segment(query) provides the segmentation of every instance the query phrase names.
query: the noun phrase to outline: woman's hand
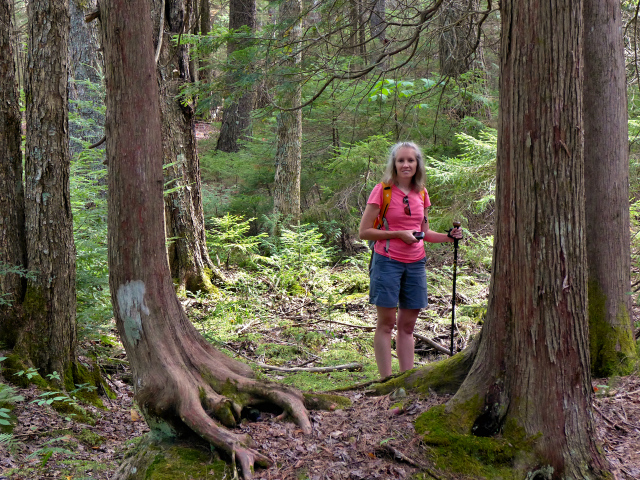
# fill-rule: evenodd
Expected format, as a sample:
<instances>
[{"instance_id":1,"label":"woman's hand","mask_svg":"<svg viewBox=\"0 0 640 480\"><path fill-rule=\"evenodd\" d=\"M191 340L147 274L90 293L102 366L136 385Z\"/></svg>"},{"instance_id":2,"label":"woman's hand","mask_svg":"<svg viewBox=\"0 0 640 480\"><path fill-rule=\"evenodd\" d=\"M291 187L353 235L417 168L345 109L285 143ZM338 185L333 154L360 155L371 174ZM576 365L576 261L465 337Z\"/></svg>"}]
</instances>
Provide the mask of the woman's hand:
<instances>
[{"instance_id":1,"label":"woman's hand","mask_svg":"<svg viewBox=\"0 0 640 480\"><path fill-rule=\"evenodd\" d=\"M417 243L419 240L415 238L413 230L404 230L395 232L397 234L397 238L399 238L407 244L410 244Z\"/></svg>"},{"instance_id":2,"label":"woman's hand","mask_svg":"<svg viewBox=\"0 0 640 480\"><path fill-rule=\"evenodd\" d=\"M461 227L454 227L456 228L452 228L448 233L448 236L451 238L461 240L463 237L463 232Z\"/></svg>"}]
</instances>

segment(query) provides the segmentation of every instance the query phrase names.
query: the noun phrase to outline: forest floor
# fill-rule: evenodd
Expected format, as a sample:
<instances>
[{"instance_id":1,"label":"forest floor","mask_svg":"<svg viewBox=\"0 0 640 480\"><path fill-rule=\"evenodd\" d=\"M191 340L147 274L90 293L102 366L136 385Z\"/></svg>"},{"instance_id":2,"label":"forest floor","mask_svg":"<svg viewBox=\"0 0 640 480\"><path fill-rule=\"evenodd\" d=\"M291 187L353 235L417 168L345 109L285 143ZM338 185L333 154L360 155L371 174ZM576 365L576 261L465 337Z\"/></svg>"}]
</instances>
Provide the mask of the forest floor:
<instances>
[{"instance_id":1,"label":"forest floor","mask_svg":"<svg viewBox=\"0 0 640 480\"><path fill-rule=\"evenodd\" d=\"M416 417L431 406L446 402L449 397L432 394L426 397L409 394L406 398L393 398L394 394L382 396L368 396L365 388L341 393L351 399L353 405L345 410L310 412L314 432L306 437L293 423L276 421L274 414L263 412L259 422L245 422L237 428L252 435L259 450L273 460L273 467L256 471L255 478L267 480L284 479L402 479L427 468L441 478L469 478L462 475L454 477L440 475L429 461L429 447L422 443L412 427ZM130 375L127 370L111 375L109 382L118 398L111 400L103 397L104 409L84 406L97 420L95 425L82 424L57 413L48 405L37 402L42 393L34 387L17 390L25 399L17 403L14 413L18 418L12 441L8 444L0 444L0 480L49 480L110 479L124 455L148 429L134 403L131 387L123 381ZM633 376L594 381L594 413L598 436L612 465L616 480L636 480L640 478L640 376ZM405 408L399 412L390 407L401 400Z\"/></svg>"}]
</instances>

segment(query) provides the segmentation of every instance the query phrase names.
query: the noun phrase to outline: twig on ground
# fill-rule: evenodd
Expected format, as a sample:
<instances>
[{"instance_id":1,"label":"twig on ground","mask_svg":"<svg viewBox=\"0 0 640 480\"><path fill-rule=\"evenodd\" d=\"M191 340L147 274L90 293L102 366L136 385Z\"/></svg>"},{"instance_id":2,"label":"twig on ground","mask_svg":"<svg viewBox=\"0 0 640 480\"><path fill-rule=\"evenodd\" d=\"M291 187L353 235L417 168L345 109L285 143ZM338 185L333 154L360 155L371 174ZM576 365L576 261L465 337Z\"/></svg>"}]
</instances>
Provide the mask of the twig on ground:
<instances>
[{"instance_id":1,"label":"twig on ground","mask_svg":"<svg viewBox=\"0 0 640 480\"><path fill-rule=\"evenodd\" d=\"M379 450L391 455L394 459L399 460L412 466L420 469L424 471L433 478L437 480L441 480L442 479L425 466L418 462L410 458L398 449L388 444L384 444L379 447Z\"/></svg>"},{"instance_id":2,"label":"twig on ground","mask_svg":"<svg viewBox=\"0 0 640 480\"><path fill-rule=\"evenodd\" d=\"M594 404L593 407L602 417L602 418L614 428L621 430L626 433L628 433L627 429L626 429L610 419Z\"/></svg>"},{"instance_id":3,"label":"twig on ground","mask_svg":"<svg viewBox=\"0 0 640 480\"><path fill-rule=\"evenodd\" d=\"M362 364L356 363L351 363L342 365L322 367L281 367L269 365L263 363L255 362L257 366L267 370L271 370L285 372L311 372L324 373L328 372L344 370L355 371L361 371L363 367Z\"/></svg>"},{"instance_id":4,"label":"twig on ground","mask_svg":"<svg viewBox=\"0 0 640 480\"><path fill-rule=\"evenodd\" d=\"M329 323L360 329L371 331L375 330L376 327L372 326L364 326L345 323L337 321L319 318L320 319L316 319L312 322L294 324L293 327L298 327L308 325L312 323L321 323L319 322Z\"/></svg>"},{"instance_id":5,"label":"twig on ground","mask_svg":"<svg viewBox=\"0 0 640 480\"><path fill-rule=\"evenodd\" d=\"M445 354L450 355L450 350L436 342L423 335L422 335L415 332L413 334L414 337L423 341L434 348L440 352Z\"/></svg>"}]
</instances>

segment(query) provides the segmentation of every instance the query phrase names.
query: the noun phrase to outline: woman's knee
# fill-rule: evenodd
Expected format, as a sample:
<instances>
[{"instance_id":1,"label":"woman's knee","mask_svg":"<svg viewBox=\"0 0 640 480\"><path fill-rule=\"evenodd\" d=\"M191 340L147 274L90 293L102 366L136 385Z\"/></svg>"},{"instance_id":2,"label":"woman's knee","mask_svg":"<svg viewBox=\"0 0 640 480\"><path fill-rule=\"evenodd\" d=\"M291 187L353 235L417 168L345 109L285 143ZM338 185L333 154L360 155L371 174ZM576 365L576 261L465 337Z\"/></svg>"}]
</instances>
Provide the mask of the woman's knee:
<instances>
[{"instance_id":1,"label":"woman's knee","mask_svg":"<svg viewBox=\"0 0 640 480\"><path fill-rule=\"evenodd\" d=\"M390 334L393 330L396 323L396 309L392 309L388 308L378 307L377 312L377 325L376 330L382 332L386 334Z\"/></svg>"}]
</instances>

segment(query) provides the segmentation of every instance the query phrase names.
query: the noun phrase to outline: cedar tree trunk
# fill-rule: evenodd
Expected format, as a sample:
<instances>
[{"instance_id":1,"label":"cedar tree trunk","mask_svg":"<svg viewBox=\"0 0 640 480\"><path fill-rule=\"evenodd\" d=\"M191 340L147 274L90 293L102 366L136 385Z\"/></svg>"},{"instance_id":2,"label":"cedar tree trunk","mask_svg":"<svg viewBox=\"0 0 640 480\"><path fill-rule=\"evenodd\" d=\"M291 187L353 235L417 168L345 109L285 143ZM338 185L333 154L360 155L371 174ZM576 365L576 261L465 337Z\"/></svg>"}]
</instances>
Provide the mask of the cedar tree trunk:
<instances>
[{"instance_id":1,"label":"cedar tree trunk","mask_svg":"<svg viewBox=\"0 0 640 480\"><path fill-rule=\"evenodd\" d=\"M302 113L300 108L290 111L281 111L277 117L277 147L275 161L274 196L274 213L280 214L281 218L285 221L297 223L300 217L301 144L302 138ZM301 0L285 0L280 5L279 13L281 24L287 26L286 37L293 51L287 66L293 70L300 64L301 56L296 42L301 36ZM287 93L283 94L282 105L286 108L295 107L301 105L301 88L296 75L282 77L281 83L287 87Z\"/></svg>"},{"instance_id":2,"label":"cedar tree trunk","mask_svg":"<svg viewBox=\"0 0 640 480\"><path fill-rule=\"evenodd\" d=\"M69 13L67 0L35 0L28 3L29 33L26 88L25 94L26 102L25 217L28 266L35 278L28 280L24 303L24 322L16 348L22 348L41 374L53 372L66 373L74 358L76 335L75 259L69 179L70 163L68 125L68 102L67 98Z\"/></svg>"},{"instance_id":3,"label":"cedar tree trunk","mask_svg":"<svg viewBox=\"0 0 640 480\"><path fill-rule=\"evenodd\" d=\"M166 13L163 22L163 36L157 68L161 102L162 128L162 141L165 169L165 183L169 191L165 196L166 234L169 239L168 252L171 275L181 293L201 291L210 292L214 289L210 277L215 271L217 278L221 277L210 259L206 243L199 164L196 147L194 108L191 103L184 105L177 97L183 85L192 81L189 65L188 45L175 45L172 36L184 33L192 10L191 0L167 0L163 2L158 0L153 3L155 17L160 21L160 10L164 4Z\"/></svg>"},{"instance_id":4,"label":"cedar tree trunk","mask_svg":"<svg viewBox=\"0 0 640 480\"><path fill-rule=\"evenodd\" d=\"M629 178L626 78L620 2L613 0L584 0L585 40L584 124L585 140L585 180L587 195L585 199L587 260L589 265L588 282L591 367L594 376L607 376L626 373L636 357L636 350L630 318L630 279Z\"/></svg>"},{"instance_id":5,"label":"cedar tree trunk","mask_svg":"<svg viewBox=\"0 0 640 480\"><path fill-rule=\"evenodd\" d=\"M19 110L18 93L15 74L15 68L9 28L1 28L0 33L0 271L4 270L2 265L26 268L26 245L24 223L24 196L22 180L21 129L21 115ZM21 302L24 294L24 281L18 274L0 274L0 338L8 339L15 329L11 324L9 315L15 313L15 305ZM13 0L0 0L0 25L11 25Z\"/></svg>"},{"instance_id":6,"label":"cedar tree trunk","mask_svg":"<svg viewBox=\"0 0 640 480\"><path fill-rule=\"evenodd\" d=\"M474 364L465 381L446 409L462 433L489 436L502 432L506 438L523 434L531 438L534 457L524 468L545 468L553 479L606 479L606 460L597 445L592 413L587 320L587 284L584 205L582 106L582 1L552 3L523 0L502 0L501 5L502 32L500 108L496 202L496 225L492 275L487 316Z\"/></svg>"},{"instance_id":7,"label":"cedar tree trunk","mask_svg":"<svg viewBox=\"0 0 640 480\"><path fill-rule=\"evenodd\" d=\"M267 458L247 446L250 439L225 428L236 424L242 407L267 401L279 405L298 421L305 432L311 432L310 424L300 393L286 387L266 384L252 379L251 367L227 357L216 350L200 336L184 313L177 298L171 278L166 254L164 228L162 122L157 78L151 39L152 33L150 4L144 0L106 0L99 3L106 69L107 103L106 135L109 176L109 256L110 286L116 322L133 371L135 397L154 433L159 434L190 430L239 461L245 478L249 478L254 464L268 464Z\"/></svg>"},{"instance_id":8,"label":"cedar tree trunk","mask_svg":"<svg viewBox=\"0 0 640 480\"><path fill-rule=\"evenodd\" d=\"M226 152L239 152L238 140L245 139L250 135L251 115L255 98L255 90L252 86L250 90L244 93L237 99L232 97L229 102L225 105L216 149ZM229 30L236 30L246 26L253 32L256 27L256 0L231 0L229 4ZM228 63L234 64L233 55L236 50L244 48L246 41L233 41L228 43L227 49ZM228 88L231 92L234 87L234 83L239 80L239 75L243 73L232 68L233 73L227 75Z\"/></svg>"}]
</instances>

